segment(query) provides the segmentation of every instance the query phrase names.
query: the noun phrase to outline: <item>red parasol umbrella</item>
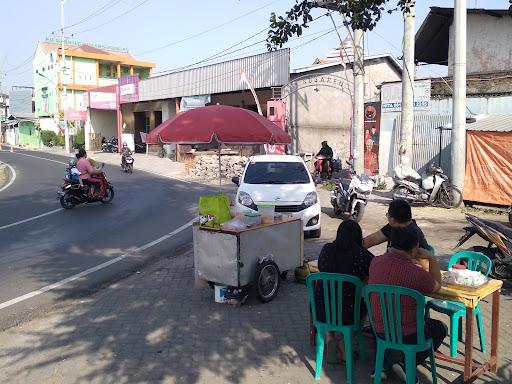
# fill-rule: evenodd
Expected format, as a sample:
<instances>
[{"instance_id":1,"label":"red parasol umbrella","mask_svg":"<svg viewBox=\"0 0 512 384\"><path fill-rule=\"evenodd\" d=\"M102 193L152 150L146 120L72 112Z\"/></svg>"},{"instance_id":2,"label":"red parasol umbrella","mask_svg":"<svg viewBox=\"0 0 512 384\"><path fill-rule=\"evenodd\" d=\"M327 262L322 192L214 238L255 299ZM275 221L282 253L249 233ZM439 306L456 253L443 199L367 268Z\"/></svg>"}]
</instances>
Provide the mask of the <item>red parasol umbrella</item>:
<instances>
[{"instance_id":1,"label":"red parasol umbrella","mask_svg":"<svg viewBox=\"0 0 512 384\"><path fill-rule=\"evenodd\" d=\"M250 110L222 105L215 105L194 109L181 113L159 125L146 136L146 143L151 144L165 143L188 144L198 144L214 142L233 145L246 144L291 144L291 137L276 125L262 116Z\"/></svg>"}]
</instances>

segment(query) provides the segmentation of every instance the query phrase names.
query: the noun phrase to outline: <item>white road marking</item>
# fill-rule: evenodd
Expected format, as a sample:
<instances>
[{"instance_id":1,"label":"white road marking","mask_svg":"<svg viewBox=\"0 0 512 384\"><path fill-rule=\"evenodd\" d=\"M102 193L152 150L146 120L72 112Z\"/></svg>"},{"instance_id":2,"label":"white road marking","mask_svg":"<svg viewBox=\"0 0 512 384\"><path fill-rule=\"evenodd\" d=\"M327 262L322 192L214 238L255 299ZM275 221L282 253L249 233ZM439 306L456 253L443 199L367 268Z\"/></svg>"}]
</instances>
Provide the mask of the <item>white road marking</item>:
<instances>
[{"instance_id":1,"label":"white road marking","mask_svg":"<svg viewBox=\"0 0 512 384\"><path fill-rule=\"evenodd\" d=\"M16 173L13 167L10 165L6 163L1 163L7 166L10 169L11 173L11 179L6 185L1 188L0 187L0 192L1 192L6 189L12 185L16 178Z\"/></svg>"},{"instance_id":2,"label":"white road marking","mask_svg":"<svg viewBox=\"0 0 512 384\"><path fill-rule=\"evenodd\" d=\"M0 230L6 229L15 226L28 222L47 216L58 212L63 210L63 208L60 208L53 210L36 216L19 221L9 224L0 227Z\"/></svg>"},{"instance_id":3,"label":"white road marking","mask_svg":"<svg viewBox=\"0 0 512 384\"><path fill-rule=\"evenodd\" d=\"M140 252L156 245L176 235L191 226L195 219L190 221L171 232L153 241L143 245L135 249L113 259L93 267L52 284L18 297L12 299L2 303L0 303L0 310L21 302L39 295L57 288L68 283L103 269L124 259L136 252Z\"/></svg>"},{"instance_id":4,"label":"white road marking","mask_svg":"<svg viewBox=\"0 0 512 384\"><path fill-rule=\"evenodd\" d=\"M38 156L28 154L24 153L21 153L21 151L16 151L13 153L20 155L35 158L44 160L57 163L60 164L67 165L67 163L60 161L46 158Z\"/></svg>"}]
</instances>

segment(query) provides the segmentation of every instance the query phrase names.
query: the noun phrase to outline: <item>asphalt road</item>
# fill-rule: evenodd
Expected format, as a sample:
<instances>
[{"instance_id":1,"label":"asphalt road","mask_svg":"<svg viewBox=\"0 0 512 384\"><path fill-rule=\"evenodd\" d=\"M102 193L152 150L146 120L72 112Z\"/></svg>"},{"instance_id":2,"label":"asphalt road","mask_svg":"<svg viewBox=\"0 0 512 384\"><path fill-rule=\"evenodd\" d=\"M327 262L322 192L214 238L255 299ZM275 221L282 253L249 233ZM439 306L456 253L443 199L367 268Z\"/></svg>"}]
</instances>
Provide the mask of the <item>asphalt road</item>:
<instances>
[{"instance_id":1,"label":"asphalt road","mask_svg":"<svg viewBox=\"0 0 512 384\"><path fill-rule=\"evenodd\" d=\"M16 171L17 177L12 185L0 193L0 329L6 328L46 310L63 298L82 295L104 284L138 269L143 264L164 256L172 257L178 248L191 240L191 230L189 226L142 250L136 250L182 227L197 215L197 200L210 188L197 184L191 184L136 171L131 175L120 172L120 167L105 165L105 171L115 190L115 197L111 204L105 205L98 203L78 206L71 210L59 210L60 206L56 193L64 175L66 158L40 152L20 151L13 153L0 150L0 161L10 164ZM120 256L128 254L126 258L107 267L28 299L6 306L15 299L30 294ZM18 222L46 214L46 215L24 223Z\"/></svg>"}]
</instances>

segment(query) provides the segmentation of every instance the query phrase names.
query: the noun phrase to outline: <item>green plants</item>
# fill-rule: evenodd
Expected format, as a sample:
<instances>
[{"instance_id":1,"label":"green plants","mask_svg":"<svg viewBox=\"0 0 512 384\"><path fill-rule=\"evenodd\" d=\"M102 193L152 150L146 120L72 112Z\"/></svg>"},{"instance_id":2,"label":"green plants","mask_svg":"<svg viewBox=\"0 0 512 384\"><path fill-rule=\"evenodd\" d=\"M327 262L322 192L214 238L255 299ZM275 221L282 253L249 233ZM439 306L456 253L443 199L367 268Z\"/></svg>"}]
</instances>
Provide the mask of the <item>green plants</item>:
<instances>
[{"instance_id":1,"label":"green plants","mask_svg":"<svg viewBox=\"0 0 512 384\"><path fill-rule=\"evenodd\" d=\"M84 129L81 129L77 135L75 137L74 144L74 148L78 149L84 147L85 143L85 134Z\"/></svg>"},{"instance_id":2,"label":"green plants","mask_svg":"<svg viewBox=\"0 0 512 384\"><path fill-rule=\"evenodd\" d=\"M163 158L167 157L167 153L163 146L160 146L158 150L158 156L161 158Z\"/></svg>"},{"instance_id":3,"label":"green plants","mask_svg":"<svg viewBox=\"0 0 512 384\"><path fill-rule=\"evenodd\" d=\"M377 190L386 190L387 188L387 184L385 180L383 180L379 182L374 189Z\"/></svg>"},{"instance_id":4,"label":"green plants","mask_svg":"<svg viewBox=\"0 0 512 384\"><path fill-rule=\"evenodd\" d=\"M43 145L48 146L54 146L57 140L57 135L54 131L48 130L42 130L40 134Z\"/></svg>"},{"instance_id":5,"label":"green plants","mask_svg":"<svg viewBox=\"0 0 512 384\"><path fill-rule=\"evenodd\" d=\"M56 137L56 145L59 146L64 147L65 145L65 140L64 135L60 134L57 136Z\"/></svg>"},{"instance_id":6,"label":"green plants","mask_svg":"<svg viewBox=\"0 0 512 384\"><path fill-rule=\"evenodd\" d=\"M323 183L322 184L322 188L328 191L333 191L336 187L336 183L332 181L327 181Z\"/></svg>"}]
</instances>

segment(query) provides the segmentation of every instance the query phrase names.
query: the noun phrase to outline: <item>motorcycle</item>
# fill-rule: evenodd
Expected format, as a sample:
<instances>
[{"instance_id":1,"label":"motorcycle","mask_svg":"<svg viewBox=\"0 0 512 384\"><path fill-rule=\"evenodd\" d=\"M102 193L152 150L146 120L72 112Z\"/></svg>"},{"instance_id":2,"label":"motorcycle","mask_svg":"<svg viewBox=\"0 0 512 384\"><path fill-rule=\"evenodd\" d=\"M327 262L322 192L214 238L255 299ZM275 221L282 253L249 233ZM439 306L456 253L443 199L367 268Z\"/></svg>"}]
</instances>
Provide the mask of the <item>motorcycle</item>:
<instances>
[{"instance_id":1,"label":"motorcycle","mask_svg":"<svg viewBox=\"0 0 512 384\"><path fill-rule=\"evenodd\" d=\"M367 175L363 174L359 176L356 174L351 163L347 162L350 167L350 179L340 179L335 188L331 193L331 203L334 209L334 213L338 216L342 214L349 215L350 218L357 222L361 220L363 215L369 198L373 189L374 183Z\"/></svg>"},{"instance_id":2,"label":"motorcycle","mask_svg":"<svg viewBox=\"0 0 512 384\"><path fill-rule=\"evenodd\" d=\"M314 180L331 178L332 174L331 163L330 158L327 157L322 155L318 155L314 157L316 160L314 166L315 169L314 174ZM328 161L325 161L326 165L326 167L324 167L324 159Z\"/></svg>"},{"instance_id":3,"label":"motorcycle","mask_svg":"<svg viewBox=\"0 0 512 384\"><path fill-rule=\"evenodd\" d=\"M109 140L104 140L106 141L102 142L102 152L113 153L118 152L118 141L117 139L113 137L113 138Z\"/></svg>"},{"instance_id":4,"label":"motorcycle","mask_svg":"<svg viewBox=\"0 0 512 384\"><path fill-rule=\"evenodd\" d=\"M393 188L393 199L402 199L411 203L426 203L435 206L440 205L445 208L455 208L461 205L463 200L461 191L449 181L448 177L441 168L431 164L429 167L426 177L422 178L416 171L407 166L399 165L394 169L394 178L395 184Z\"/></svg>"},{"instance_id":5,"label":"motorcycle","mask_svg":"<svg viewBox=\"0 0 512 384\"><path fill-rule=\"evenodd\" d=\"M490 273L493 277L500 279L512 279L512 228L502 223L481 219L467 213L466 218L470 224L465 227L465 234L459 240L456 247L460 247L475 234L488 243L487 247L481 246L473 246L470 250L483 253L491 259L493 263Z\"/></svg>"},{"instance_id":6,"label":"motorcycle","mask_svg":"<svg viewBox=\"0 0 512 384\"><path fill-rule=\"evenodd\" d=\"M73 182L69 177L67 172L61 187L61 191L57 192L57 197L60 201L61 206L65 209L71 209L80 204L85 203L101 202L101 203L106 204L110 203L114 197L114 188L108 181L104 172L102 172L97 178L100 182L100 188L99 193L97 190L95 196L91 196L88 186L81 185L77 182ZM100 167L103 168L104 164Z\"/></svg>"},{"instance_id":7,"label":"motorcycle","mask_svg":"<svg viewBox=\"0 0 512 384\"><path fill-rule=\"evenodd\" d=\"M129 173L133 173L133 168L134 160L132 156L130 155L129 155L125 157L124 163L121 164L122 170L123 171Z\"/></svg>"}]
</instances>

